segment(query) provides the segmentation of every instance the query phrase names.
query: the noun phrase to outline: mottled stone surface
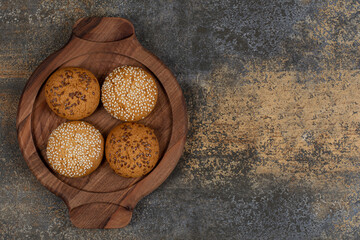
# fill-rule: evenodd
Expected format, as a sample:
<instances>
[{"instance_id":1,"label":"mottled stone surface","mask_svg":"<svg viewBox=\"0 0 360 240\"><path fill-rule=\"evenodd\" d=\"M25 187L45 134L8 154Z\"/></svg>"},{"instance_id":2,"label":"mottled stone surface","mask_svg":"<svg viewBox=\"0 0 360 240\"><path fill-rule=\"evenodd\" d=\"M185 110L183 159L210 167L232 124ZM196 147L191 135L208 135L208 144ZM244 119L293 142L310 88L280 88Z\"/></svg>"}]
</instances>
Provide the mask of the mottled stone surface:
<instances>
[{"instance_id":1,"label":"mottled stone surface","mask_svg":"<svg viewBox=\"0 0 360 240\"><path fill-rule=\"evenodd\" d=\"M242 1L146 1L84 0L80 1L2 0L0 4L0 175L0 239L259 239L360 239L360 231L360 5L359 1L266 0ZM163 60L175 74L184 92L189 116L189 132L185 152L174 172L163 185L140 202L134 212L132 222L125 229L105 230L85 230L73 228L65 204L41 185L31 173L21 155L16 138L15 121L18 101L26 81L39 63L47 56L67 42L74 22L81 16L121 16L133 21L140 43Z\"/></svg>"}]
</instances>

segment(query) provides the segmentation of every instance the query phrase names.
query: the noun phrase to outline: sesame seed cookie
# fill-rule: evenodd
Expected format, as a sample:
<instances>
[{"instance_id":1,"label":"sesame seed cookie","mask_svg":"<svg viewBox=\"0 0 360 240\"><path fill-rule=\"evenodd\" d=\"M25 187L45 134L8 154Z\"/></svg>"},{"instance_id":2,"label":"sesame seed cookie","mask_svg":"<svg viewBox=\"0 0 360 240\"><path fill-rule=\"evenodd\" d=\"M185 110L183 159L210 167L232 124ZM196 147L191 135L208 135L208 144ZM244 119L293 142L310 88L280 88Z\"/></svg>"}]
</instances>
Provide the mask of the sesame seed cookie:
<instances>
[{"instance_id":1,"label":"sesame seed cookie","mask_svg":"<svg viewBox=\"0 0 360 240\"><path fill-rule=\"evenodd\" d=\"M49 164L53 170L66 177L80 177L85 176L93 172L100 164L103 156L104 146L104 139L99 131L92 125L83 121L72 121L63 123L56 128L51 134L48 140L46 153Z\"/></svg>"},{"instance_id":2,"label":"sesame seed cookie","mask_svg":"<svg viewBox=\"0 0 360 240\"><path fill-rule=\"evenodd\" d=\"M66 67L58 70L49 77L45 86L45 95L47 104L55 114L66 119L73 120L78 120L91 115L96 109L100 100L100 86L96 77L89 71L83 68L71 67Z\"/></svg>"},{"instance_id":3,"label":"sesame seed cookie","mask_svg":"<svg viewBox=\"0 0 360 240\"><path fill-rule=\"evenodd\" d=\"M113 128L106 139L105 150L106 158L111 168L118 174L123 177L132 178L144 176L154 168L159 158L159 144L156 136L153 130L141 124L135 123L124 123Z\"/></svg>"},{"instance_id":4,"label":"sesame seed cookie","mask_svg":"<svg viewBox=\"0 0 360 240\"><path fill-rule=\"evenodd\" d=\"M154 108L157 102L158 92L155 80L153 76L140 67L128 66L122 66L113 70L106 78L102 87L102 94L101 98L104 108L114 117L123 121L137 121L142 119L149 115Z\"/></svg>"}]
</instances>

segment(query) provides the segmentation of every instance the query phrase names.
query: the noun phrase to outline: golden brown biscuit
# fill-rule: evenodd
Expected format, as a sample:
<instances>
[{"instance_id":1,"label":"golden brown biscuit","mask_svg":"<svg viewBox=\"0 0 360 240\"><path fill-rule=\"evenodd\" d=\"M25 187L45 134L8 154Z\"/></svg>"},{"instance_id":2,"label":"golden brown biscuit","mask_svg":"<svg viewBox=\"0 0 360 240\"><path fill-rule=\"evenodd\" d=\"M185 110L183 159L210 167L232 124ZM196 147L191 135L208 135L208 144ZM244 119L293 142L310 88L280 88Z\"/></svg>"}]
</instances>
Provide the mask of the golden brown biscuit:
<instances>
[{"instance_id":1,"label":"golden brown biscuit","mask_svg":"<svg viewBox=\"0 0 360 240\"><path fill-rule=\"evenodd\" d=\"M83 68L71 67L66 67L58 70L49 77L45 86L45 95L47 103L54 113L61 117L71 120L78 120L91 115L96 109L99 103L100 97L100 87L97 79L91 72Z\"/></svg>"},{"instance_id":2,"label":"golden brown biscuit","mask_svg":"<svg viewBox=\"0 0 360 240\"><path fill-rule=\"evenodd\" d=\"M48 140L46 152L47 158L50 165L55 171L64 176L69 177L80 177L88 175L98 167L102 160L104 148L104 140L99 130L98 130L92 125L83 121L72 121L63 123L56 128L51 134Z\"/></svg>"},{"instance_id":3,"label":"golden brown biscuit","mask_svg":"<svg viewBox=\"0 0 360 240\"><path fill-rule=\"evenodd\" d=\"M140 67L128 66L122 66L113 70L106 78L102 87L102 94L101 98L104 108L115 118L125 121L137 121L144 118L149 115L156 105L158 93L156 83L154 77Z\"/></svg>"},{"instance_id":4,"label":"golden brown biscuit","mask_svg":"<svg viewBox=\"0 0 360 240\"><path fill-rule=\"evenodd\" d=\"M157 139L153 130L141 124L133 123L124 123L113 128L106 139L105 152L106 158L111 168L118 174L124 177L131 178L143 176L150 172L155 166L159 158L159 144Z\"/></svg>"}]
</instances>

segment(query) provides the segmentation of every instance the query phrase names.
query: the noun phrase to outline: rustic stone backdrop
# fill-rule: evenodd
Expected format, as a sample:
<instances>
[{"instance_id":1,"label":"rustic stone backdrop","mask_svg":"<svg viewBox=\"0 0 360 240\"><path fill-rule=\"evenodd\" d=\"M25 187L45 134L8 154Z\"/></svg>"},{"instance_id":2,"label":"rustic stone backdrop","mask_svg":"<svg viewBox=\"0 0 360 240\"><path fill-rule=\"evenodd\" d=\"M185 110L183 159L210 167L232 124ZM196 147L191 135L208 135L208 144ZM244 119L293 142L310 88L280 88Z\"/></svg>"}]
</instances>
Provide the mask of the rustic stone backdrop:
<instances>
[{"instance_id":1,"label":"rustic stone backdrop","mask_svg":"<svg viewBox=\"0 0 360 240\"><path fill-rule=\"evenodd\" d=\"M149 1L82 0L69 1L33 0L0 0L0 164L0 239L270 239L360 239L360 13L360 2L356 0L321 0L183 1L179 0ZM85 230L73 228L65 204L41 185L31 173L22 157L17 144L15 122L18 101L25 83L38 64L50 54L67 43L74 20L84 16L122 16L133 22L140 42L163 61L175 74L184 92L189 116L189 134L184 154L174 172L162 186L141 201L136 208L130 225L123 229L111 230Z\"/></svg>"}]
</instances>

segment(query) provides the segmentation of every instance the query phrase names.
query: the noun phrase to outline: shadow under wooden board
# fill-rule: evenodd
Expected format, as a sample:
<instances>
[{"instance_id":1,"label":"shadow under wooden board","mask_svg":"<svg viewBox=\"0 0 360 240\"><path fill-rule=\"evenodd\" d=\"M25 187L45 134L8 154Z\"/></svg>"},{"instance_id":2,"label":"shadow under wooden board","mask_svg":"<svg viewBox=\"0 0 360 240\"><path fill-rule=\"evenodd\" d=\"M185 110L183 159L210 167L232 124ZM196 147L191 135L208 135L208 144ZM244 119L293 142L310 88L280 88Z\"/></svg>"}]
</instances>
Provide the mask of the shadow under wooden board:
<instances>
[{"instance_id":1,"label":"shadow under wooden board","mask_svg":"<svg viewBox=\"0 0 360 240\"><path fill-rule=\"evenodd\" d=\"M62 198L68 206L71 220L76 227L85 228L121 228L130 223L132 212L138 201L158 187L172 172L180 158L185 144L187 129L187 117L184 98L180 87L170 70L155 56L142 47L136 38L133 25L127 20L122 18L91 17L79 19L73 27L72 35L69 41L63 48L51 55L39 65L26 84L19 104L16 124L20 149L30 169L40 182L52 192ZM130 65L142 67L155 76L159 92L157 103L153 112L147 117L139 122L154 129L160 145L160 158L156 167L146 176L139 178L124 178L114 173L104 158L98 169L91 174L81 178L67 178L56 173L47 165L46 150L47 140L52 130L66 120L59 117L50 110L45 100L44 89L44 84L49 76L58 69L66 66L83 67L94 73L101 85L109 72L120 65ZM95 113L83 120L89 122L99 129L105 138L110 130L122 122L109 115L100 103Z\"/></svg>"}]
</instances>

